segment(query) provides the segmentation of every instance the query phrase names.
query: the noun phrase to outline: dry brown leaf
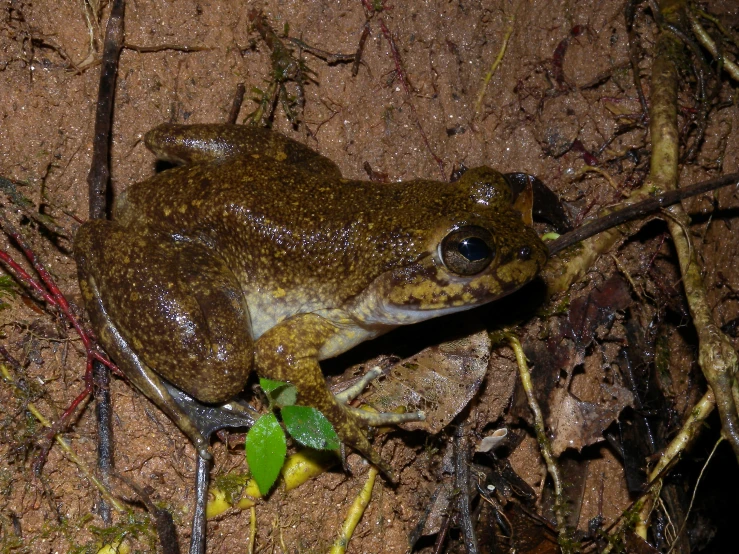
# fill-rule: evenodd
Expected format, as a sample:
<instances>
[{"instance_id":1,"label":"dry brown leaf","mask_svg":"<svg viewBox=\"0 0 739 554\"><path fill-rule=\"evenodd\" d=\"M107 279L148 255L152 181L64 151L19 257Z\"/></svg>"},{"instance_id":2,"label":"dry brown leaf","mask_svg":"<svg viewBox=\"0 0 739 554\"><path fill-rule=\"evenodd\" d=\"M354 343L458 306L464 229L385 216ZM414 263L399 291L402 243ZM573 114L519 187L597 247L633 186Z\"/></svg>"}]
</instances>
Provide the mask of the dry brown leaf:
<instances>
[{"instance_id":1,"label":"dry brown leaf","mask_svg":"<svg viewBox=\"0 0 739 554\"><path fill-rule=\"evenodd\" d=\"M584 447L604 440L603 432L619 415L626 406L633 406L633 395L629 390L619 385L611 385L601 384L601 402L587 402L578 399L569 392L562 389L556 390L554 396L560 397L551 403L552 407L549 424L554 436L552 443L553 452L557 457L568 448L573 448L579 451Z\"/></svg>"},{"instance_id":2,"label":"dry brown leaf","mask_svg":"<svg viewBox=\"0 0 739 554\"><path fill-rule=\"evenodd\" d=\"M423 410L426 414L426 421L403 424L404 428L410 430L421 429L433 434L445 428L476 394L485 376L490 358L491 343L487 333L483 331L468 337L427 348L413 356L400 361L387 372L387 378L375 383L374 390L368 394L365 400L379 410L386 412L402 407L410 411Z\"/></svg>"}]
</instances>

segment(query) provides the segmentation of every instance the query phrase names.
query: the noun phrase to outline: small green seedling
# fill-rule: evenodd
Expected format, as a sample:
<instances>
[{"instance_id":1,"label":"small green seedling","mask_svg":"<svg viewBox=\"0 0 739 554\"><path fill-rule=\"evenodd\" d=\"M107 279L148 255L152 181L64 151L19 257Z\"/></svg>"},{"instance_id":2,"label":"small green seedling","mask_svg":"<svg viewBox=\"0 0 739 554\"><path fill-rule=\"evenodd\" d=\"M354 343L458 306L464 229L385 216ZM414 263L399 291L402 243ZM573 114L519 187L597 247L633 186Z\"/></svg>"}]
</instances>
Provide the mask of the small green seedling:
<instances>
[{"instance_id":1,"label":"small green seedling","mask_svg":"<svg viewBox=\"0 0 739 554\"><path fill-rule=\"evenodd\" d=\"M284 430L274 412L261 416L248 432L245 443L247 460L252 475L264 497L274 484L285 461L287 449L285 430L297 441L303 445L318 450L339 450L340 441L332 425L321 412L314 408L294 405L297 399L297 390L292 384L266 379L260 379L260 385L266 394L272 410L280 409Z\"/></svg>"}]
</instances>

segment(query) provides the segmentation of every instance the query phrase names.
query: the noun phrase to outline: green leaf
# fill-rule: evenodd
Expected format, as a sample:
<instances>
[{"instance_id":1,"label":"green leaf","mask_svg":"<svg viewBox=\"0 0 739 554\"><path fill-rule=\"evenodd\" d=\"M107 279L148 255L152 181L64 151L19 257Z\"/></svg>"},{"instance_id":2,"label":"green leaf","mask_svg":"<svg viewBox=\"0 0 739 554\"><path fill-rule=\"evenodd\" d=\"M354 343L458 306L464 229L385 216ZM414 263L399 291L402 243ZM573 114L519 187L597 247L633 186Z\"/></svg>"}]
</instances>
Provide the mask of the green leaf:
<instances>
[{"instance_id":1,"label":"green leaf","mask_svg":"<svg viewBox=\"0 0 739 554\"><path fill-rule=\"evenodd\" d=\"M283 421L290 435L303 445L320 450L337 450L340 446L339 438L331 424L321 412L314 408L302 406L285 406L281 411Z\"/></svg>"},{"instance_id":2,"label":"green leaf","mask_svg":"<svg viewBox=\"0 0 739 554\"><path fill-rule=\"evenodd\" d=\"M297 390L295 386L285 382L268 379L260 378L260 385L267 395L271 407L281 407L293 405L297 399Z\"/></svg>"},{"instance_id":3,"label":"green leaf","mask_svg":"<svg viewBox=\"0 0 739 554\"><path fill-rule=\"evenodd\" d=\"M264 497L275 482L284 463L287 449L284 432L273 412L261 416L248 432L245 443L247 460L251 473Z\"/></svg>"},{"instance_id":4,"label":"green leaf","mask_svg":"<svg viewBox=\"0 0 739 554\"><path fill-rule=\"evenodd\" d=\"M18 287L14 279L8 275L0 276L0 297L5 296L12 298L19 294Z\"/></svg>"},{"instance_id":5,"label":"green leaf","mask_svg":"<svg viewBox=\"0 0 739 554\"><path fill-rule=\"evenodd\" d=\"M288 384L285 382L263 378L260 378L259 381L260 386L266 393L270 393Z\"/></svg>"}]
</instances>

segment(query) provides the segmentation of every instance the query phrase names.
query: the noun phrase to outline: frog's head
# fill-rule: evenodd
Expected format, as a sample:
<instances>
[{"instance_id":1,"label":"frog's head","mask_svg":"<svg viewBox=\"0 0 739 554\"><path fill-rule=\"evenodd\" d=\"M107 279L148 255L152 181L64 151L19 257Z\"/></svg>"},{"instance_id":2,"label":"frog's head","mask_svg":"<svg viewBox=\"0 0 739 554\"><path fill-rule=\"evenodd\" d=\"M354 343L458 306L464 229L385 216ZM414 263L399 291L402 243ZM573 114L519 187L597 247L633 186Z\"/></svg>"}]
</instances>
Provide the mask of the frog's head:
<instances>
[{"instance_id":1,"label":"frog's head","mask_svg":"<svg viewBox=\"0 0 739 554\"><path fill-rule=\"evenodd\" d=\"M468 170L457 182L447 185L422 181L404 184L418 189L416 193L419 199L412 217L412 237L403 246L406 250L399 263L378 276L366 290L356 298L353 312L367 325L392 326L412 323L479 306L511 293L533 279L547 262L547 249L534 230L523 221L521 213L514 207L511 189L501 174L487 167Z\"/></svg>"}]
</instances>

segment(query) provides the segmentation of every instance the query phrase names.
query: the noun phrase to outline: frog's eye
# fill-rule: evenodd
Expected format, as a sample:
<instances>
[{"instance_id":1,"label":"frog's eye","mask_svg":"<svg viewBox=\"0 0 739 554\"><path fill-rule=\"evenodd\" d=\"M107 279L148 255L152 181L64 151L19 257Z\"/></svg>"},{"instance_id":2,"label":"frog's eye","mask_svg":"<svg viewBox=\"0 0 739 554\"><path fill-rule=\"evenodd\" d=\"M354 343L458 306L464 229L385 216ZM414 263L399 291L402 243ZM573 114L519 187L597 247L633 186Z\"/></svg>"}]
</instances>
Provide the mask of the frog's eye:
<instances>
[{"instance_id":1,"label":"frog's eye","mask_svg":"<svg viewBox=\"0 0 739 554\"><path fill-rule=\"evenodd\" d=\"M472 225L459 228L449 233L442 241L440 247L440 255L443 262L450 271L460 275L473 275L481 272L492 262L495 256L495 249L493 235L486 228Z\"/></svg>"}]
</instances>

